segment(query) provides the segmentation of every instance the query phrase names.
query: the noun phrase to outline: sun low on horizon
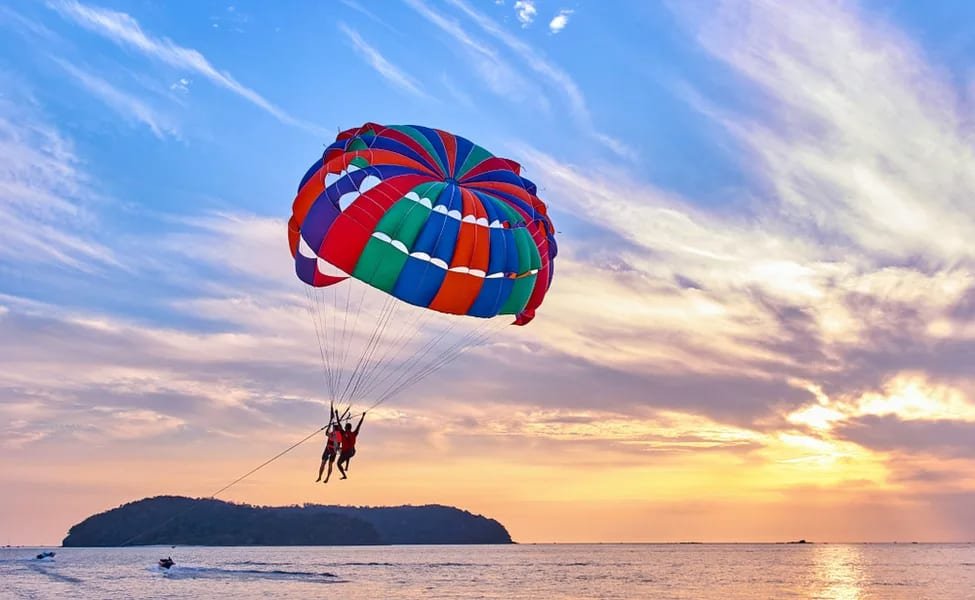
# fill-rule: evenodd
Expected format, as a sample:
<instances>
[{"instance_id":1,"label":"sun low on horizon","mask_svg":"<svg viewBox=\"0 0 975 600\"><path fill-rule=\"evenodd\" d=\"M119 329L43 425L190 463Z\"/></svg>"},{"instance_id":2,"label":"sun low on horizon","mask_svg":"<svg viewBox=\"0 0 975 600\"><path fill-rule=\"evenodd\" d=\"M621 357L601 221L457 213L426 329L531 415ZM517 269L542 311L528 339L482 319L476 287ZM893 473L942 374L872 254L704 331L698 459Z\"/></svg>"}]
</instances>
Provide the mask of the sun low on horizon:
<instances>
[{"instance_id":1,"label":"sun low on horizon","mask_svg":"<svg viewBox=\"0 0 975 600\"><path fill-rule=\"evenodd\" d=\"M975 280L975 43L968 30L975 8L966 3L707 1L331 0L313 3L14 0L0 11L0 545L57 545L85 517L145 497L174 494L262 505L450 505L498 520L517 542L780 542L789 540L963 542L975 540ZM315 482L331 405L365 416L348 479ZM305 438L304 442L225 490L221 488Z\"/></svg>"}]
</instances>

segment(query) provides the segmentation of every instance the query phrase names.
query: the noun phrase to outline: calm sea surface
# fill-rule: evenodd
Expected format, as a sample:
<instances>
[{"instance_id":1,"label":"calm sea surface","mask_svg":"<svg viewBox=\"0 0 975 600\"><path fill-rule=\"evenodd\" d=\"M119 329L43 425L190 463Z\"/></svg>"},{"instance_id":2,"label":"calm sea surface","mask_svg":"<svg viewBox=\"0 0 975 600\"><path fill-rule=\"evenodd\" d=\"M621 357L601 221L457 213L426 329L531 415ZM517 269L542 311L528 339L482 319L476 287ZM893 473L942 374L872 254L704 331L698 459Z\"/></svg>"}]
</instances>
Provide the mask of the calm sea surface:
<instances>
[{"instance_id":1,"label":"calm sea surface","mask_svg":"<svg viewBox=\"0 0 975 600\"><path fill-rule=\"evenodd\" d=\"M975 599L975 545L694 545L522 545L500 546L256 547L213 548L205 547L98 549L55 548L57 555L51 562L31 559L43 549L21 548L0 549L0 598L184 598L234 600L254 598L446 598L558 599L571 598L722 598L813 598L836 599L884 598L925 599ZM166 572L155 566L157 559L170 553L179 565Z\"/></svg>"}]
</instances>

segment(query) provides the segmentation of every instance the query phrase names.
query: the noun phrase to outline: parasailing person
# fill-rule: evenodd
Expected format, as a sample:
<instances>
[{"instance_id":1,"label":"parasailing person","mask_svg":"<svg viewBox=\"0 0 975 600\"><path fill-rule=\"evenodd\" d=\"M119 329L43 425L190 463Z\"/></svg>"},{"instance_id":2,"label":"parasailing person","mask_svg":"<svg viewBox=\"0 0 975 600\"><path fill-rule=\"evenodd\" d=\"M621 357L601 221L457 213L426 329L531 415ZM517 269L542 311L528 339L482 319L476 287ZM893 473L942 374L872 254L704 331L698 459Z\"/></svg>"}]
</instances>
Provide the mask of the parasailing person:
<instances>
[{"instance_id":1,"label":"parasailing person","mask_svg":"<svg viewBox=\"0 0 975 600\"><path fill-rule=\"evenodd\" d=\"M340 427L340 417L336 409L330 409L331 411L329 424L326 428L326 444L323 452L316 482L322 481L322 476L327 465L328 470L323 483L328 483L333 467L335 461L342 443L342 433Z\"/></svg>"},{"instance_id":2,"label":"parasailing person","mask_svg":"<svg viewBox=\"0 0 975 600\"><path fill-rule=\"evenodd\" d=\"M367 412L363 412L357 425L353 431L351 422L346 423L345 427L341 432L341 452L337 464L337 468L342 475L341 479L347 479L347 472L350 460L352 459L356 452L355 446L357 438Z\"/></svg>"}]
</instances>

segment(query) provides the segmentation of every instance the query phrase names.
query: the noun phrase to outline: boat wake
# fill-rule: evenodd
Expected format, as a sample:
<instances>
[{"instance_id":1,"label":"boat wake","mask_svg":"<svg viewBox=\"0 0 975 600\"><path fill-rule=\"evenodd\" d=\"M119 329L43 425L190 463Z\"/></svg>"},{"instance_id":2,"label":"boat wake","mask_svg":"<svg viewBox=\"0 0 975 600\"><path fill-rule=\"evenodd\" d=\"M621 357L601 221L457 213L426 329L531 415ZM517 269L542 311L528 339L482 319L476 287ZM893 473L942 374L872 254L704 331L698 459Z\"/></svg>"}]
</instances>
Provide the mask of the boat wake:
<instances>
[{"instance_id":1,"label":"boat wake","mask_svg":"<svg viewBox=\"0 0 975 600\"><path fill-rule=\"evenodd\" d=\"M250 569L230 569L184 565L177 564L167 569L156 565L148 567L149 571L157 573L167 578L180 579L186 579L209 578L214 579L225 578L294 580L323 583L339 583L344 581L335 574L326 572L295 571L275 569L270 570Z\"/></svg>"}]
</instances>

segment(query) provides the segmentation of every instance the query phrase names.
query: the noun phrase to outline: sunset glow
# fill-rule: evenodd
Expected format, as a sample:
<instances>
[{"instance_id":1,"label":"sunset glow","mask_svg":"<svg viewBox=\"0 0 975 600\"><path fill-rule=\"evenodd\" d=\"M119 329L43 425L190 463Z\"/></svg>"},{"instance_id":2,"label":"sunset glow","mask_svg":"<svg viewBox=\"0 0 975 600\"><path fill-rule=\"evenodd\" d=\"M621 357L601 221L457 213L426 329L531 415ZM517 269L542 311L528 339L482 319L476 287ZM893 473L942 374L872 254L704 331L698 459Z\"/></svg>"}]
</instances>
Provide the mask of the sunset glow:
<instances>
[{"instance_id":1,"label":"sunset glow","mask_svg":"<svg viewBox=\"0 0 975 600\"><path fill-rule=\"evenodd\" d=\"M349 480L313 484L324 439L320 435L220 496L255 504L452 505L498 519L517 541L969 541L975 538L975 241L972 46L948 48L934 37L960 35L968 18L921 27L911 3L841 2L589 3L570 9L548 5L534 28L503 2L405 0L371 12L361 2L335 1L293 14L262 4L160 7L58 0L0 8L0 443L0 544L59 543L70 526L92 513L159 493L205 497L327 422L320 347L288 245L286 222L299 178L341 128L369 122L421 123L456 131L519 163L547 204L560 241L554 281L532 324L501 328L486 342L368 413ZM838 572L830 597L855 597L857 573L841 572L849 561L823 548L822 568ZM438 36L419 46L408 34L422 29Z\"/></svg>"}]
</instances>

